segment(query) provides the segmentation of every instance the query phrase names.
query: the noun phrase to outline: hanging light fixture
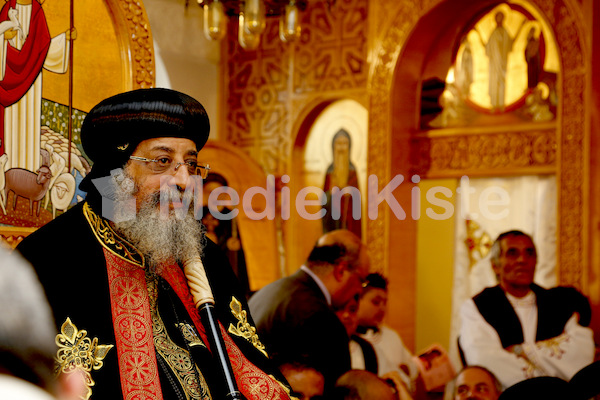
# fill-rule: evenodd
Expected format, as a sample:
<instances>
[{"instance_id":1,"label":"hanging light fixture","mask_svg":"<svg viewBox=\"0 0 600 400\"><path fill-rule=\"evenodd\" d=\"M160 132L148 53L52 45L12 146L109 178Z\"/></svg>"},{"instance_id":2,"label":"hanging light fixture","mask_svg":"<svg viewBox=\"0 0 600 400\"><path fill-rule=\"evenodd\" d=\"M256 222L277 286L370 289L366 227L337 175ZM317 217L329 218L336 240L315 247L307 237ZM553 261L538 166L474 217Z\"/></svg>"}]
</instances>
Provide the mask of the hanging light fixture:
<instances>
[{"instance_id":1,"label":"hanging light fixture","mask_svg":"<svg viewBox=\"0 0 600 400\"><path fill-rule=\"evenodd\" d=\"M241 11L239 15L238 36L238 41L241 47L247 50L255 50L258 46L260 42L260 34L256 34L251 32L246 29L245 14Z\"/></svg>"},{"instance_id":2,"label":"hanging light fixture","mask_svg":"<svg viewBox=\"0 0 600 400\"><path fill-rule=\"evenodd\" d=\"M301 28L299 23L298 8L296 4L295 0L291 0L289 4L285 5L283 12L280 18L279 25L279 35L281 40L285 42L291 42L299 38L301 32Z\"/></svg>"},{"instance_id":3,"label":"hanging light fixture","mask_svg":"<svg viewBox=\"0 0 600 400\"><path fill-rule=\"evenodd\" d=\"M260 35L264 30L266 25L265 6L263 0L245 0L243 8L244 20L244 27L246 31L255 34Z\"/></svg>"},{"instance_id":4,"label":"hanging light fixture","mask_svg":"<svg viewBox=\"0 0 600 400\"><path fill-rule=\"evenodd\" d=\"M225 36L226 30L226 19L224 5L220 0L213 0L212 1L203 5L204 21L204 33L207 38L211 40L220 40ZM201 0L198 1L201 5Z\"/></svg>"},{"instance_id":5,"label":"hanging light fixture","mask_svg":"<svg viewBox=\"0 0 600 400\"><path fill-rule=\"evenodd\" d=\"M204 32L206 37L211 40L220 40L225 36L227 29L227 17L238 17L238 40L242 48L249 50L256 49L260 42L260 36L266 28L266 18L271 17L280 17L279 26L279 36L282 41L288 43L298 39L301 32L299 12L305 9L309 0L196 0L203 9L204 13ZM328 4L336 0L327 0Z\"/></svg>"}]
</instances>

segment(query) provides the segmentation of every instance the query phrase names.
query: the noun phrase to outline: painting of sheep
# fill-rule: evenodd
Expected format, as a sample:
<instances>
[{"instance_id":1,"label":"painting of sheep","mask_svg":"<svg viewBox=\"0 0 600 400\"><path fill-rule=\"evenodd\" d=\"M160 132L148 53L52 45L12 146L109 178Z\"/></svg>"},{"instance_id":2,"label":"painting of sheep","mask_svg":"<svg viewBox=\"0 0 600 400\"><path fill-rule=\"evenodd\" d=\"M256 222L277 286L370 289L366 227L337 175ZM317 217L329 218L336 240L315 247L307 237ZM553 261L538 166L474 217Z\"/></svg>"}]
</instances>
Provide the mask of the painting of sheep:
<instances>
[{"instance_id":1,"label":"painting of sheep","mask_svg":"<svg viewBox=\"0 0 600 400\"><path fill-rule=\"evenodd\" d=\"M48 189L52 175L49 167L44 165L39 168L36 173L22 168L11 168L5 172L5 180L4 197L8 204L8 197L11 191L14 193L13 202L13 210L16 209L18 197L22 197L29 200L30 215L33 215L33 206L37 201L37 206L36 215L39 216L41 205L40 201L43 199Z\"/></svg>"}]
</instances>

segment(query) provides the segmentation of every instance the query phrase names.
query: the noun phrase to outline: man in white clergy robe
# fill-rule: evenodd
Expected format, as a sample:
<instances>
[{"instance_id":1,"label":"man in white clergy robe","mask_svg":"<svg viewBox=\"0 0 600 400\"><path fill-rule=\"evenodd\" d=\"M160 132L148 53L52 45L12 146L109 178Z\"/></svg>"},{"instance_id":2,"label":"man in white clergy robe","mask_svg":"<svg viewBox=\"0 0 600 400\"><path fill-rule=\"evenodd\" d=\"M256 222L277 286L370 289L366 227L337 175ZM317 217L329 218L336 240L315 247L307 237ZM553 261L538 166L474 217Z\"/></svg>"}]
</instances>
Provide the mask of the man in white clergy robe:
<instances>
[{"instance_id":1,"label":"man in white clergy robe","mask_svg":"<svg viewBox=\"0 0 600 400\"><path fill-rule=\"evenodd\" d=\"M491 252L492 266L500 284L486 289L464 303L460 310L461 325L459 339L459 345L467 365L479 365L487 368L495 374L505 388L526 379L539 376L554 376L568 381L578 371L592 362L594 357L594 342L592 330L588 327L591 317L591 311L588 299L572 287L559 287L545 289L533 283L533 279L537 260L536 248L531 237L520 231L511 231L500 234L492 247Z\"/></svg>"},{"instance_id":2,"label":"man in white clergy robe","mask_svg":"<svg viewBox=\"0 0 600 400\"><path fill-rule=\"evenodd\" d=\"M15 9L19 27L0 33L0 110L0 154L8 153L8 168L24 168L35 172L40 166L41 109L42 91L42 68L55 73L67 73L71 38L75 39L76 32L69 30L51 39L43 10L38 0L8 0L0 12L0 21L14 20Z\"/></svg>"}]
</instances>

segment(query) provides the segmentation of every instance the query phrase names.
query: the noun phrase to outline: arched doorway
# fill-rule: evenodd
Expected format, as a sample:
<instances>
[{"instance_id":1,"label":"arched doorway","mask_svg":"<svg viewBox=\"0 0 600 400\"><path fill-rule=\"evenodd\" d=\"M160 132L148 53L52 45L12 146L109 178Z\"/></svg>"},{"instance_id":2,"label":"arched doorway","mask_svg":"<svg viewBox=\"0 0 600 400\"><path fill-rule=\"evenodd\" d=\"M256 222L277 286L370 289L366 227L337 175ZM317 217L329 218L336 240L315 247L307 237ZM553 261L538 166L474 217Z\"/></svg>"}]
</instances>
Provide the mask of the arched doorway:
<instances>
[{"instance_id":1,"label":"arched doorway","mask_svg":"<svg viewBox=\"0 0 600 400\"><path fill-rule=\"evenodd\" d=\"M420 10L417 2L403 2L396 7L389 18L379 24L387 27L381 34L381 46L374 49L375 59L372 67L369 135L369 173L379 176L379 191L395 176L403 175L406 183L412 176L456 178L469 170L481 172L480 165L448 164L439 169L431 168L444 159L468 159L468 155L477 152L483 157L495 158L499 143L473 148L473 141L456 141L457 146L447 146L449 136L461 137L464 133L474 137L488 135L491 128L464 132L458 131L438 136L423 131L420 125L420 103L423 80L435 74L444 77L450 67L464 27L502 2L494 1L471 2L455 0L431 2L428 11ZM582 40L577 26L583 24L565 0L551 5L544 1L512 2L535 9L553 29L563 70L557 78L560 102L556 126L542 125L527 132L515 126L505 129L499 126L494 134L511 143L511 138L529 134L540 139L541 150L533 146L512 149L530 151L524 164L508 163L502 172L493 166L481 175L506 175L556 173L559 211L557 223L558 247L557 251L558 281L562 284L572 284L586 291L587 279L583 270L588 254L583 205L586 194L585 177L588 166L584 164L586 129L585 125L586 109L580 105L585 96L585 59ZM391 210L380 207L386 218L369 221L368 240L373 261L384 265L391 282L390 323L401 332L409 346L415 344L415 331L417 324L417 293L424 289L417 283L417 222L409 217L403 220L398 219ZM411 205L411 191L416 186L406 184L397 188L392 195L401 204ZM427 60L436 57L438 62L424 76ZM517 152L513 151L508 160L518 160ZM533 151L538 151L546 157L534 157ZM375 12L376 18L386 19ZM559 24L556 15L562 15Z\"/></svg>"},{"instance_id":2,"label":"arched doorway","mask_svg":"<svg viewBox=\"0 0 600 400\"><path fill-rule=\"evenodd\" d=\"M361 235L361 225L365 226L364 218L366 207L367 142L368 138L368 117L366 107L356 99L335 98L328 100L322 100L308 106L299 119L291 160L289 184L292 211L283 231L286 245L286 273L293 273L304 261L316 241L325 231L324 220L319 213L328 214L332 210L326 211L326 177L334 162L334 138L343 130L351 140L346 157L346 165L352 165L349 175L355 177L345 181L344 186L356 187L360 193L360 200L354 199L356 206L361 205L361 219L354 224L358 235ZM336 217L340 225L335 228L350 228L349 224L344 225L340 217ZM308 201L307 206L302 206L298 199Z\"/></svg>"},{"instance_id":3,"label":"arched doorway","mask_svg":"<svg viewBox=\"0 0 600 400\"><path fill-rule=\"evenodd\" d=\"M275 219L266 217L274 199L274 190L272 196L267 189L269 184L267 176L257 163L244 152L229 144L224 142L209 140L200 153L199 159L209 164L212 172L217 173L225 179L228 185L239 197L234 207L240 211L237 217L237 228L243 249L249 281L250 290L254 291L281 277L278 240L275 225Z\"/></svg>"}]
</instances>

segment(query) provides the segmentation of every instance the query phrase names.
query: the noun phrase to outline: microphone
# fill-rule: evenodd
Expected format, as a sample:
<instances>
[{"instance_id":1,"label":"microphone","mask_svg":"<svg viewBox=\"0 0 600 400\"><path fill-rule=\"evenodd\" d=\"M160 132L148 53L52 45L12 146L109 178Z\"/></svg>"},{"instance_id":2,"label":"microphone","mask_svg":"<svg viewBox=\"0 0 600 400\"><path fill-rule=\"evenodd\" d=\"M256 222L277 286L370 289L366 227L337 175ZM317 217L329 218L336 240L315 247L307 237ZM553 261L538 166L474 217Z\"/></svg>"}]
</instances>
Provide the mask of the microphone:
<instances>
[{"instance_id":1,"label":"microphone","mask_svg":"<svg viewBox=\"0 0 600 400\"><path fill-rule=\"evenodd\" d=\"M196 255L187 259L183 264L183 270L188 282L188 285L195 305L198 309L208 337L210 347L221 368L227 391L226 398L233 400L244 400L243 394L239 391L227 352L215 312L214 306L215 302L206 274L203 264L199 255Z\"/></svg>"}]
</instances>

